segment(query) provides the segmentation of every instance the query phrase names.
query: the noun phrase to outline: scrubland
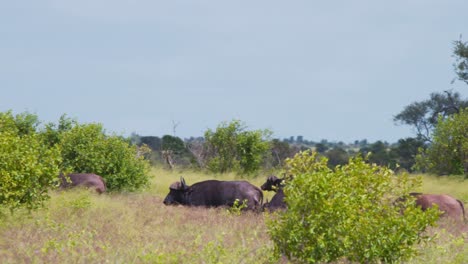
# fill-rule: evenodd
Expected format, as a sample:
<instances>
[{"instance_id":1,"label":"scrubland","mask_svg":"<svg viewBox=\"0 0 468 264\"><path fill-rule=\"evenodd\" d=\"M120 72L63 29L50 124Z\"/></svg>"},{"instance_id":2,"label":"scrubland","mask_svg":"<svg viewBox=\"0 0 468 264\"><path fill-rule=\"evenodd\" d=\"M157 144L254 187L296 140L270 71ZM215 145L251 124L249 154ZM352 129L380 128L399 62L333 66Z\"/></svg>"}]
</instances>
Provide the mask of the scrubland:
<instances>
[{"instance_id":1,"label":"scrubland","mask_svg":"<svg viewBox=\"0 0 468 264\"><path fill-rule=\"evenodd\" d=\"M179 206L165 206L162 202L168 191L168 186L183 176L189 185L199 181L214 178L226 180L236 179L235 174L211 175L194 172L167 171L153 168L151 184L148 188L137 193L126 193L98 195L85 190L77 190L51 193L51 199L45 208L30 213L18 211L13 215L6 214L0 224L0 263L287 263L286 259L273 256L273 244L267 233L264 214L249 212L239 214L224 208L191 208ZM428 230L428 234L434 236L433 242L420 246L420 255L411 260L410 263L468 263L468 232L467 225L457 225L447 220L441 220L439 227ZM439 178L423 175L423 185L420 191L430 193L449 193L463 201L468 201L468 181L452 177ZM248 180L259 187L266 180L266 175ZM272 193L265 193L266 198L271 198Z\"/></svg>"}]
</instances>

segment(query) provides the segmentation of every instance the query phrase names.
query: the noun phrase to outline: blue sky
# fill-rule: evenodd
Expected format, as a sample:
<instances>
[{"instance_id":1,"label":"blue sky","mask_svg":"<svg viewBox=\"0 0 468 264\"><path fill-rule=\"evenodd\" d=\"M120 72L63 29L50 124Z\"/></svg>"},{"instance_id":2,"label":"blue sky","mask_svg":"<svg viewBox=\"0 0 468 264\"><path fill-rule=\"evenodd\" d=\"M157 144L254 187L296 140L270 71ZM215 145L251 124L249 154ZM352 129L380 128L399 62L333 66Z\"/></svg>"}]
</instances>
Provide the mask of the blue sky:
<instances>
[{"instance_id":1,"label":"blue sky","mask_svg":"<svg viewBox=\"0 0 468 264\"><path fill-rule=\"evenodd\" d=\"M468 95L468 86L460 82L451 83L455 76L453 69L453 41L464 35L463 40L468 42L468 1L395 0L391 1L368 0L364 1L236 1L204 0L200 1L60 0L38 1L0 1L0 111L12 110L16 113L27 111L36 113L43 122L55 122L64 113L82 123L101 122L108 132L126 135L135 132L141 135L160 136L173 133L173 124L177 124L176 135L181 137L200 136L208 129L215 129L221 122L240 119L251 129L271 129L277 138L301 135L306 139L352 142L359 139L393 141L414 135L410 127L395 125L392 119L408 104L427 99L430 93L451 89L460 92L465 99Z\"/></svg>"}]
</instances>

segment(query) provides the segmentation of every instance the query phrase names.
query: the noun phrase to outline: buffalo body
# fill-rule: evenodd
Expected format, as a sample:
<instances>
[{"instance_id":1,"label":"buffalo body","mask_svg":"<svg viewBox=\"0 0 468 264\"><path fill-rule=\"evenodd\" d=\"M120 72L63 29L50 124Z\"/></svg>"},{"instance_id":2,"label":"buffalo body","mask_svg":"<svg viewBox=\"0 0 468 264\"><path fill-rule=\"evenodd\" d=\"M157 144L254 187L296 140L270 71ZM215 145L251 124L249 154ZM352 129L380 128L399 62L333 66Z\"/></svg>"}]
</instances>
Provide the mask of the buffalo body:
<instances>
[{"instance_id":1,"label":"buffalo body","mask_svg":"<svg viewBox=\"0 0 468 264\"><path fill-rule=\"evenodd\" d=\"M196 183L190 186L185 184L185 180L181 177L181 181L173 183L170 187L170 191L163 202L167 205L178 204L190 206L204 206L208 207L229 206L233 206L236 200L240 203L246 201L247 209L255 210L261 207L263 199L263 193L259 188L246 181L227 181L209 180Z\"/></svg>"},{"instance_id":2,"label":"buffalo body","mask_svg":"<svg viewBox=\"0 0 468 264\"><path fill-rule=\"evenodd\" d=\"M285 209L287 208L287 206L284 200L284 198L285 196L282 188L281 188L277 190L277 191L270 201L264 204L263 208L264 210L273 211Z\"/></svg>"},{"instance_id":3,"label":"buffalo body","mask_svg":"<svg viewBox=\"0 0 468 264\"><path fill-rule=\"evenodd\" d=\"M439 210L443 212L442 216L446 216L451 218L455 220L464 220L465 216L465 212L463 202L451 196L443 194L430 194L414 193L409 194L415 197L415 201L418 206L424 211L431 207L435 204L437 205Z\"/></svg>"},{"instance_id":4,"label":"buffalo body","mask_svg":"<svg viewBox=\"0 0 468 264\"><path fill-rule=\"evenodd\" d=\"M60 174L60 186L61 188L84 187L88 188L93 189L98 193L102 193L106 191L106 186L104 181L102 177L98 175L89 173L73 173L66 175Z\"/></svg>"}]
</instances>

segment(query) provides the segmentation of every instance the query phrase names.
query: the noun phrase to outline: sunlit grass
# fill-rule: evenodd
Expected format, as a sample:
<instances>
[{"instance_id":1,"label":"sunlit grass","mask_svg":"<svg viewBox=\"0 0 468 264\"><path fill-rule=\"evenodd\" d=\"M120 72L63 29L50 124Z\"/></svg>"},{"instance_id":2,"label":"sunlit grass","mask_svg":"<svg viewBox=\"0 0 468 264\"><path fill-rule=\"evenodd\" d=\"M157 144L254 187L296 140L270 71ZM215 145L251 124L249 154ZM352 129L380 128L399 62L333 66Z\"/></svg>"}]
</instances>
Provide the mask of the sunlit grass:
<instances>
[{"instance_id":1,"label":"sunlit grass","mask_svg":"<svg viewBox=\"0 0 468 264\"><path fill-rule=\"evenodd\" d=\"M6 219L1 230L0 263L9 263L99 263L105 262L120 263L205 263L215 263L219 261L225 263L268 263L270 249L272 245L267 236L262 214L246 213L238 216L230 213L225 209L213 209L164 206L160 197L144 193L136 194L100 196L82 190L53 194L48 208L33 213L31 217L21 218L15 215Z\"/></svg>"},{"instance_id":2,"label":"sunlit grass","mask_svg":"<svg viewBox=\"0 0 468 264\"><path fill-rule=\"evenodd\" d=\"M52 197L46 207L31 214L21 211L5 218L0 224L0 263L191 263L275 263L280 261L272 255L273 245L267 234L263 214L249 212L239 215L230 213L224 208L213 209L176 206L165 206L162 202L169 190L169 185L183 176L189 185L199 181L211 179L229 180L240 179L236 174L216 175L190 171L169 171L154 167L151 172L152 177L148 188L137 193L99 195L83 190L75 190L63 192L51 192ZM466 226L456 226L442 222L440 226L429 231L436 235L434 243L420 246L420 255L412 260L411 263L468 263L467 233ZM420 191L431 193L448 193L464 201L468 200L468 182L453 178L439 178L423 175L423 185ZM259 187L265 181L267 174L248 180ZM266 197L270 197L274 194L265 192Z\"/></svg>"},{"instance_id":3,"label":"sunlit grass","mask_svg":"<svg viewBox=\"0 0 468 264\"><path fill-rule=\"evenodd\" d=\"M441 194L448 194L467 203L468 199L468 180L464 180L462 176L441 176L427 175L423 175L422 192L428 193Z\"/></svg>"}]
</instances>

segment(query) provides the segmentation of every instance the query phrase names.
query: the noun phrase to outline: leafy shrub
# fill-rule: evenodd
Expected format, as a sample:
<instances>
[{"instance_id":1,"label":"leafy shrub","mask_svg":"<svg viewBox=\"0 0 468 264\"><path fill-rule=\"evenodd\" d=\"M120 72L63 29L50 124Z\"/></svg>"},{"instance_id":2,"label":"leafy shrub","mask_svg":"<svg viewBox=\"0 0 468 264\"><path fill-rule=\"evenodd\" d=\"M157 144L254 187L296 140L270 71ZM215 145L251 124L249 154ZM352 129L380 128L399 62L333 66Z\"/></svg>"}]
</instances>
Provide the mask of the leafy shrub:
<instances>
[{"instance_id":1,"label":"leafy shrub","mask_svg":"<svg viewBox=\"0 0 468 264\"><path fill-rule=\"evenodd\" d=\"M60 136L60 144L62 151L63 165L63 169L67 171L76 172L96 173L104 178L109 191L122 191L120 190L133 191L145 186L148 182L148 178L147 174L148 166L142 155L137 155L137 151L136 146L131 145L120 137L105 135L101 124L87 124L85 125L76 125L72 128L64 132Z\"/></svg>"},{"instance_id":2,"label":"leafy shrub","mask_svg":"<svg viewBox=\"0 0 468 264\"><path fill-rule=\"evenodd\" d=\"M8 112L0 113L0 132L10 132L14 134L19 136L35 134L38 126L40 122L39 121L37 115L26 112L18 114L14 116L11 111L6 111Z\"/></svg>"},{"instance_id":3,"label":"leafy shrub","mask_svg":"<svg viewBox=\"0 0 468 264\"><path fill-rule=\"evenodd\" d=\"M429 210L423 213L420 209L415 207L414 201L407 194L416 187L419 181L406 175L395 176L389 169L366 163L363 158L358 157L351 159L347 165L337 167L333 170L327 167L327 158L318 158L315 152L306 151L298 154L293 158L286 161L288 168L287 174L293 176L287 183L284 190L288 210L268 218L267 225L269 234L274 242L276 253L285 255L290 259L304 263L327 262L335 261L345 258L350 261L364 263L381 261L388 262L395 262L408 259L415 254L414 244L426 239L422 234L426 227L434 224L438 216L438 210ZM396 206L395 202L398 197L405 197L400 206Z\"/></svg>"},{"instance_id":4,"label":"leafy shrub","mask_svg":"<svg viewBox=\"0 0 468 264\"><path fill-rule=\"evenodd\" d=\"M234 204L233 203L232 207L228 208L227 211L230 214L237 215L241 215L242 211L248 207L248 200L246 199L241 202L240 201L239 199L235 199Z\"/></svg>"},{"instance_id":5,"label":"leafy shrub","mask_svg":"<svg viewBox=\"0 0 468 264\"><path fill-rule=\"evenodd\" d=\"M417 167L424 170L426 169L433 173L440 174L446 174L465 175L466 179L468 176L468 108L467 108L444 119L440 116L434 131L432 144L424 151L422 151L417 157Z\"/></svg>"},{"instance_id":6,"label":"leafy shrub","mask_svg":"<svg viewBox=\"0 0 468 264\"><path fill-rule=\"evenodd\" d=\"M39 134L40 134L45 144L52 146L56 146L55 145L60 143L60 136L63 132L68 131L79 123L75 120L70 118L68 118L65 114L60 117L58 124L52 123L50 123L46 124Z\"/></svg>"},{"instance_id":7,"label":"leafy shrub","mask_svg":"<svg viewBox=\"0 0 468 264\"><path fill-rule=\"evenodd\" d=\"M231 171L236 171L245 174L252 174L259 170L262 162L269 149L269 142L265 139L269 137L271 132L267 130L246 131L244 125L238 119L228 123L223 123L217 127L216 131L209 130L205 132L206 148L208 151L207 155L208 157L207 166L210 171L215 172L223 173Z\"/></svg>"},{"instance_id":8,"label":"leafy shrub","mask_svg":"<svg viewBox=\"0 0 468 264\"><path fill-rule=\"evenodd\" d=\"M49 198L47 190L55 184L59 170L60 156L58 148L50 148L43 144L38 136L35 132L35 126L36 120L33 115L27 114L17 115L16 120L10 112L0 114L0 204L11 210L21 207L32 209L39 207Z\"/></svg>"}]
</instances>

